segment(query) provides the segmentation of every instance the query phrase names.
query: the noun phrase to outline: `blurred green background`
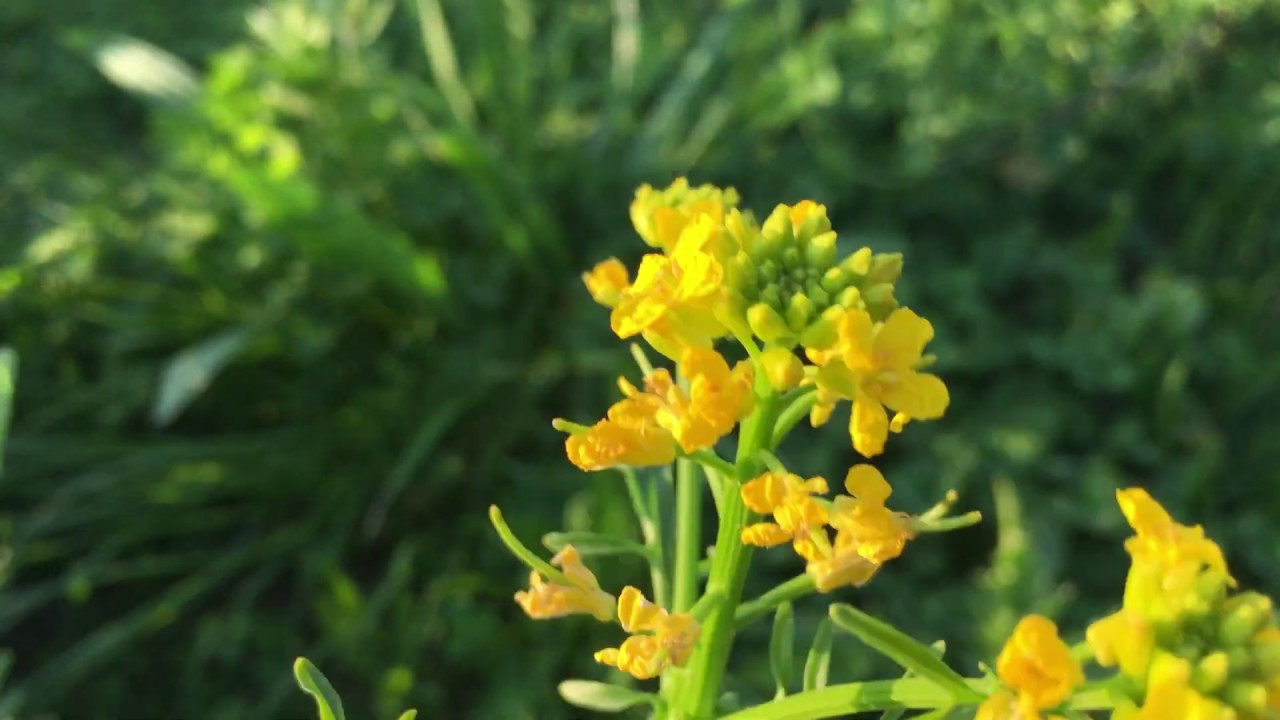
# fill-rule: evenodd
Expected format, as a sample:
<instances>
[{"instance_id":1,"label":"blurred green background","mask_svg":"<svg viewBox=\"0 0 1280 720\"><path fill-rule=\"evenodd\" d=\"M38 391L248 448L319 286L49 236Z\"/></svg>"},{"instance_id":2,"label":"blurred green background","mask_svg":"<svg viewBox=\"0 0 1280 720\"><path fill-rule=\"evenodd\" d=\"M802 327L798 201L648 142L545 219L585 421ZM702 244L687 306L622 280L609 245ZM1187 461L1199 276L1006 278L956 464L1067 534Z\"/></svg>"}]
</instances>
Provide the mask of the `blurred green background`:
<instances>
[{"instance_id":1,"label":"blurred green background","mask_svg":"<svg viewBox=\"0 0 1280 720\"><path fill-rule=\"evenodd\" d=\"M0 716L276 718L313 715L289 674L293 657L308 654L343 693L351 717L381 718L414 706L426 717L581 718L554 695L559 678L605 676L589 657L618 634L592 621L526 622L510 598L526 574L489 534L484 508L497 501L527 542L554 528L635 533L619 478L577 474L548 419L600 416L629 360L576 274L613 253L633 263L644 249L629 229L627 206L635 185L679 176L736 186L756 214L809 196L827 204L846 252L865 244L908 257L899 296L935 322L938 369L953 391L949 416L894 438L882 463L903 509L920 511L952 486L989 518L979 529L919 540L864 591L842 593L928 642L942 637L963 672L994 653L1020 612L1050 612L1074 633L1118 601L1127 564L1114 488L1147 485L1182 519L1206 524L1244 585L1280 592L1280 6L1260 0L856 0L852 2L687 2L683 0L196 0L7 0L0 4L0 339L18 351L22 364L0 495L0 647L8 650ZM821 432L804 431L784 456L798 470L838 479L854 459L840 417ZM733 689L747 703L771 696L760 627L743 637ZM748 595L798 572L796 559L782 551L760 554ZM833 681L886 670L851 643L837 648ZM645 577L637 565L595 562L606 588ZM825 604L814 597L798 606L802 645Z\"/></svg>"}]
</instances>

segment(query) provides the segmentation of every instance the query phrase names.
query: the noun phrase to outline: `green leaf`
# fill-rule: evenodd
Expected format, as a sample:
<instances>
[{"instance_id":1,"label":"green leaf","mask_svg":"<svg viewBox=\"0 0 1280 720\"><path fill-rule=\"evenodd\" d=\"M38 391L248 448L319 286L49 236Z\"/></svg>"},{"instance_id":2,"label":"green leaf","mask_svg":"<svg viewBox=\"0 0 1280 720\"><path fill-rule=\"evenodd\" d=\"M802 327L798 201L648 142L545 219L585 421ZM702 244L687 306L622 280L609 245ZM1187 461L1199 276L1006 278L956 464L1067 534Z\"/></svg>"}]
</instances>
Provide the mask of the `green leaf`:
<instances>
[{"instance_id":1,"label":"green leaf","mask_svg":"<svg viewBox=\"0 0 1280 720\"><path fill-rule=\"evenodd\" d=\"M881 720L899 720L903 715L905 711L899 708L895 708L884 712L881 717ZM936 653L937 657L941 658L945 655L946 645L945 640L938 640L930 645L930 649ZM915 674L910 670L905 670L903 677L911 677Z\"/></svg>"},{"instance_id":2,"label":"green leaf","mask_svg":"<svg viewBox=\"0 0 1280 720\"><path fill-rule=\"evenodd\" d=\"M250 328L242 327L224 331L180 351L169 360L161 374L160 385L151 415L153 423L162 427L171 423L201 394L206 390L220 371L245 347L251 336Z\"/></svg>"},{"instance_id":3,"label":"green leaf","mask_svg":"<svg viewBox=\"0 0 1280 720\"><path fill-rule=\"evenodd\" d=\"M794 613L790 602L783 602L776 609L769 651L770 669L776 685L776 697L784 697L792 679L794 655Z\"/></svg>"},{"instance_id":4,"label":"green leaf","mask_svg":"<svg viewBox=\"0 0 1280 720\"><path fill-rule=\"evenodd\" d=\"M0 477L3 477L4 461L4 455L14 396L16 391L16 383L18 364L18 358L16 352L9 348L0 348Z\"/></svg>"},{"instance_id":5,"label":"green leaf","mask_svg":"<svg viewBox=\"0 0 1280 720\"><path fill-rule=\"evenodd\" d=\"M975 701L981 697L967 685L963 678L938 658L934 650L918 642L891 626L847 604L837 604L830 608L831 619L839 627L857 636L866 644L918 676L929 680L948 691L956 700Z\"/></svg>"},{"instance_id":6,"label":"green leaf","mask_svg":"<svg viewBox=\"0 0 1280 720\"><path fill-rule=\"evenodd\" d=\"M417 714L417 710L407 710L399 716L397 720L416 720Z\"/></svg>"},{"instance_id":7,"label":"green leaf","mask_svg":"<svg viewBox=\"0 0 1280 720\"><path fill-rule=\"evenodd\" d=\"M656 705L659 699L652 694L606 683L584 680L565 680L558 685L558 692L565 701L574 706L599 712L617 713L642 704Z\"/></svg>"},{"instance_id":8,"label":"green leaf","mask_svg":"<svg viewBox=\"0 0 1280 720\"><path fill-rule=\"evenodd\" d=\"M952 707L956 701L947 690L930 680L922 678L904 679L842 684L797 694L752 707L723 717L719 720L818 720L822 718L842 717L858 713L898 708L922 710L933 710ZM962 702L977 703L982 697L974 693L972 698Z\"/></svg>"},{"instance_id":9,"label":"green leaf","mask_svg":"<svg viewBox=\"0 0 1280 720\"><path fill-rule=\"evenodd\" d=\"M816 628L812 644L805 663L803 674L803 691L809 691L826 687L830 662L832 639L832 625L829 618L824 618Z\"/></svg>"},{"instance_id":10,"label":"green leaf","mask_svg":"<svg viewBox=\"0 0 1280 720\"><path fill-rule=\"evenodd\" d=\"M299 687L314 698L318 707L320 720L346 720L341 701L333 687L320 671L306 658L298 657L294 665L294 674Z\"/></svg>"},{"instance_id":11,"label":"green leaf","mask_svg":"<svg viewBox=\"0 0 1280 720\"><path fill-rule=\"evenodd\" d=\"M558 552L567 545L571 545L583 556L599 556L629 554L647 556L648 552L643 545L627 539L609 535L589 532L551 532L543 535L542 542L549 551Z\"/></svg>"}]
</instances>

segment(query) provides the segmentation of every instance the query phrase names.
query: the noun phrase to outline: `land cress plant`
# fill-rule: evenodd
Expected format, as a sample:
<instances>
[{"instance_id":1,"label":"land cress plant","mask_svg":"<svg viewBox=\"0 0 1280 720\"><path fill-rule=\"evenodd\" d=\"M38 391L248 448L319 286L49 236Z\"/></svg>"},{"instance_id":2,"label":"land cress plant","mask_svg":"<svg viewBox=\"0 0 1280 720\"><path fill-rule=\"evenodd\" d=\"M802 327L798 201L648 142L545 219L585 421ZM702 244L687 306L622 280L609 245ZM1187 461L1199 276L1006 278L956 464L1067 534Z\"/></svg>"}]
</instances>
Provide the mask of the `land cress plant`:
<instances>
[{"instance_id":1,"label":"land cress plant","mask_svg":"<svg viewBox=\"0 0 1280 720\"><path fill-rule=\"evenodd\" d=\"M611 329L622 339L639 338L675 367L657 367L640 344L632 345L640 378L619 378L620 399L593 425L557 419L570 461L583 471L618 473L627 487L642 533L641 540L588 533L549 533L543 543L554 553L548 561L513 535L496 505L489 516L503 544L530 569L529 588L514 594L519 607L534 620L595 621L619 625L618 644L595 652L596 661L639 683L566 680L558 690L567 703L602 713L648 707L657 720L804 720L883 710L886 718L921 710L919 717L976 717L980 720L1079 718L1105 713L1118 720L1259 720L1280 718L1280 630L1269 597L1238 589L1219 547L1197 526L1181 526L1142 488L1117 491L1118 506L1135 532L1124 545L1132 561L1119 610L1090 624L1084 642L1068 646L1051 620L1034 614L1021 619L991 669L969 678L945 664L939 652L846 603L832 603L798 674L791 602L811 594L847 594L870 581L921 535L959 530L981 521L978 512L954 514L955 492L917 514L890 509L892 485L872 463L854 465L833 498L828 479L791 474L774 453L802 418L823 426L839 402L851 402L849 433L854 450L869 460L881 455L889 437L911 423L943 418L950 400L944 380L926 371L935 359L924 351L935 333L929 321L894 300L904 258L866 248L840 258L825 206L809 200L776 207L761 224L739 207L736 191L678 180L662 190L641 186L630 209L635 230L652 251L643 257L634 277L619 259L604 260L582 277L594 300L609 308ZM774 615L769 662L777 688L774 700L745 709L723 690L735 636L745 626ZM833 630L848 631L907 670L901 678L828 684ZM797 556L798 576L751 600L741 597L755 551L789 543ZM635 554L649 564L648 587L602 588L586 561ZM295 668L299 683L316 698L323 718L343 718L337 695L314 667L301 658ZM708 495L719 523L708 532L700 524ZM1085 663L1101 668L1086 679ZM674 466L674 473L641 472Z\"/></svg>"}]
</instances>

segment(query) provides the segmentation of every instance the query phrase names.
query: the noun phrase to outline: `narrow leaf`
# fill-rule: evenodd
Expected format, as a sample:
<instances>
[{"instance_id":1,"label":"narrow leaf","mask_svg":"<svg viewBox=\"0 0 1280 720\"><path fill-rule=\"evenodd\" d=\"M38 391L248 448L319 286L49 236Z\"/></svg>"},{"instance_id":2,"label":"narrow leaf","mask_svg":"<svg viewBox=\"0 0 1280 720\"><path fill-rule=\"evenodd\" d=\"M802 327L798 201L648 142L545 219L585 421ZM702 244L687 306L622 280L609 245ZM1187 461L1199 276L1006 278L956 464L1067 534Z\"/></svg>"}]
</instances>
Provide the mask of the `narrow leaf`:
<instances>
[{"instance_id":1,"label":"narrow leaf","mask_svg":"<svg viewBox=\"0 0 1280 720\"><path fill-rule=\"evenodd\" d=\"M176 353L168 362L162 372L156 400L152 408L152 420L155 425L162 427L171 423L197 398L205 391L220 372L247 344L251 336L250 328L242 327L222 332Z\"/></svg>"},{"instance_id":2,"label":"narrow leaf","mask_svg":"<svg viewBox=\"0 0 1280 720\"><path fill-rule=\"evenodd\" d=\"M720 720L815 720L848 716L859 713L897 708L929 710L952 706L955 701L947 691L930 680L922 678L905 679L841 684L793 695L749 708L724 716ZM964 702L976 703L982 698L975 693L973 698Z\"/></svg>"},{"instance_id":3,"label":"narrow leaf","mask_svg":"<svg viewBox=\"0 0 1280 720\"><path fill-rule=\"evenodd\" d=\"M320 671L305 658L298 657L294 665L294 673L298 686L314 698L318 707L320 720L346 720L341 701L333 687Z\"/></svg>"},{"instance_id":4,"label":"narrow leaf","mask_svg":"<svg viewBox=\"0 0 1280 720\"><path fill-rule=\"evenodd\" d=\"M9 348L0 348L0 477L3 477L4 457L6 442L16 387L18 360L16 352Z\"/></svg>"},{"instance_id":5,"label":"narrow leaf","mask_svg":"<svg viewBox=\"0 0 1280 720\"><path fill-rule=\"evenodd\" d=\"M961 676L940 660L932 649L918 642L891 626L847 604L837 604L830 608L831 619L837 626L859 637L863 642L903 667L947 690L957 700L973 701L981 697L969 687Z\"/></svg>"},{"instance_id":6,"label":"narrow leaf","mask_svg":"<svg viewBox=\"0 0 1280 720\"><path fill-rule=\"evenodd\" d=\"M574 706L599 712L617 713L642 704L656 704L658 699L654 695L623 687L600 682L583 680L565 680L558 687L558 692L565 701Z\"/></svg>"},{"instance_id":7,"label":"narrow leaf","mask_svg":"<svg viewBox=\"0 0 1280 720\"><path fill-rule=\"evenodd\" d=\"M776 609L769 651L770 669L776 685L776 698L785 697L792 678L794 655L794 613L790 602L784 602Z\"/></svg>"},{"instance_id":8,"label":"narrow leaf","mask_svg":"<svg viewBox=\"0 0 1280 720\"><path fill-rule=\"evenodd\" d=\"M804 666L803 687L805 692L826 687L830 662L832 639L832 625L829 618L824 618L819 624L815 632L813 641Z\"/></svg>"},{"instance_id":9,"label":"narrow leaf","mask_svg":"<svg viewBox=\"0 0 1280 720\"><path fill-rule=\"evenodd\" d=\"M645 556L649 553L641 544L624 538L592 532L551 532L543 536L542 543L549 551L558 552L567 545L571 545L583 556L599 556L629 554Z\"/></svg>"},{"instance_id":10,"label":"narrow leaf","mask_svg":"<svg viewBox=\"0 0 1280 720\"><path fill-rule=\"evenodd\" d=\"M407 710L399 716L398 720L416 720L417 714L417 710Z\"/></svg>"}]
</instances>

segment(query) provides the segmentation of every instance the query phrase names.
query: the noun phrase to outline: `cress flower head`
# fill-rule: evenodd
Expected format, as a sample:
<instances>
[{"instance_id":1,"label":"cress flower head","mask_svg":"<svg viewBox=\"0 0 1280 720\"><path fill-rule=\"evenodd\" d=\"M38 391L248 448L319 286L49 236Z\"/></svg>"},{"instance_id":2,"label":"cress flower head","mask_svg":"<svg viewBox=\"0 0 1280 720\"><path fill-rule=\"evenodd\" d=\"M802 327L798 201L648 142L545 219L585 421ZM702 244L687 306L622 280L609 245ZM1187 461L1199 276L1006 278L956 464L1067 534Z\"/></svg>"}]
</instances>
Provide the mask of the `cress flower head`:
<instances>
[{"instance_id":1,"label":"cress flower head","mask_svg":"<svg viewBox=\"0 0 1280 720\"><path fill-rule=\"evenodd\" d=\"M1019 622L997 659L997 675L1005 689L992 694L981 706L976 720L1040 720L1040 712L1061 705L1074 689L1084 682L1082 667L1059 636L1056 624L1041 615L1028 615Z\"/></svg>"},{"instance_id":2,"label":"cress flower head","mask_svg":"<svg viewBox=\"0 0 1280 720\"><path fill-rule=\"evenodd\" d=\"M1280 631L1270 598L1255 592L1232 592L1236 582L1231 578L1221 549L1197 526L1182 526L1143 489L1133 488L1117 492L1118 505L1135 533L1124 545L1132 560L1120 610L1091 624L1085 636L1100 666L1118 668L1130 691L1120 699L1114 717L1120 720L1260 720L1280 710Z\"/></svg>"},{"instance_id":3,"label":"cress flower head","mask_svg":"<svg viewBox=\"0 0 1280 720\"><path fill-rule=\"evenodd\" d=\"M623 630L632 634L617 648L607 648L596 653L594 657L600 663L613 666L641 680L654 678L669 667L682 667L687 661L701 633L701 626L689 613L671 613L647 600L638 588L627 586L621 593L618 604L618 618Z\"/></svg>"}]
</instances>

